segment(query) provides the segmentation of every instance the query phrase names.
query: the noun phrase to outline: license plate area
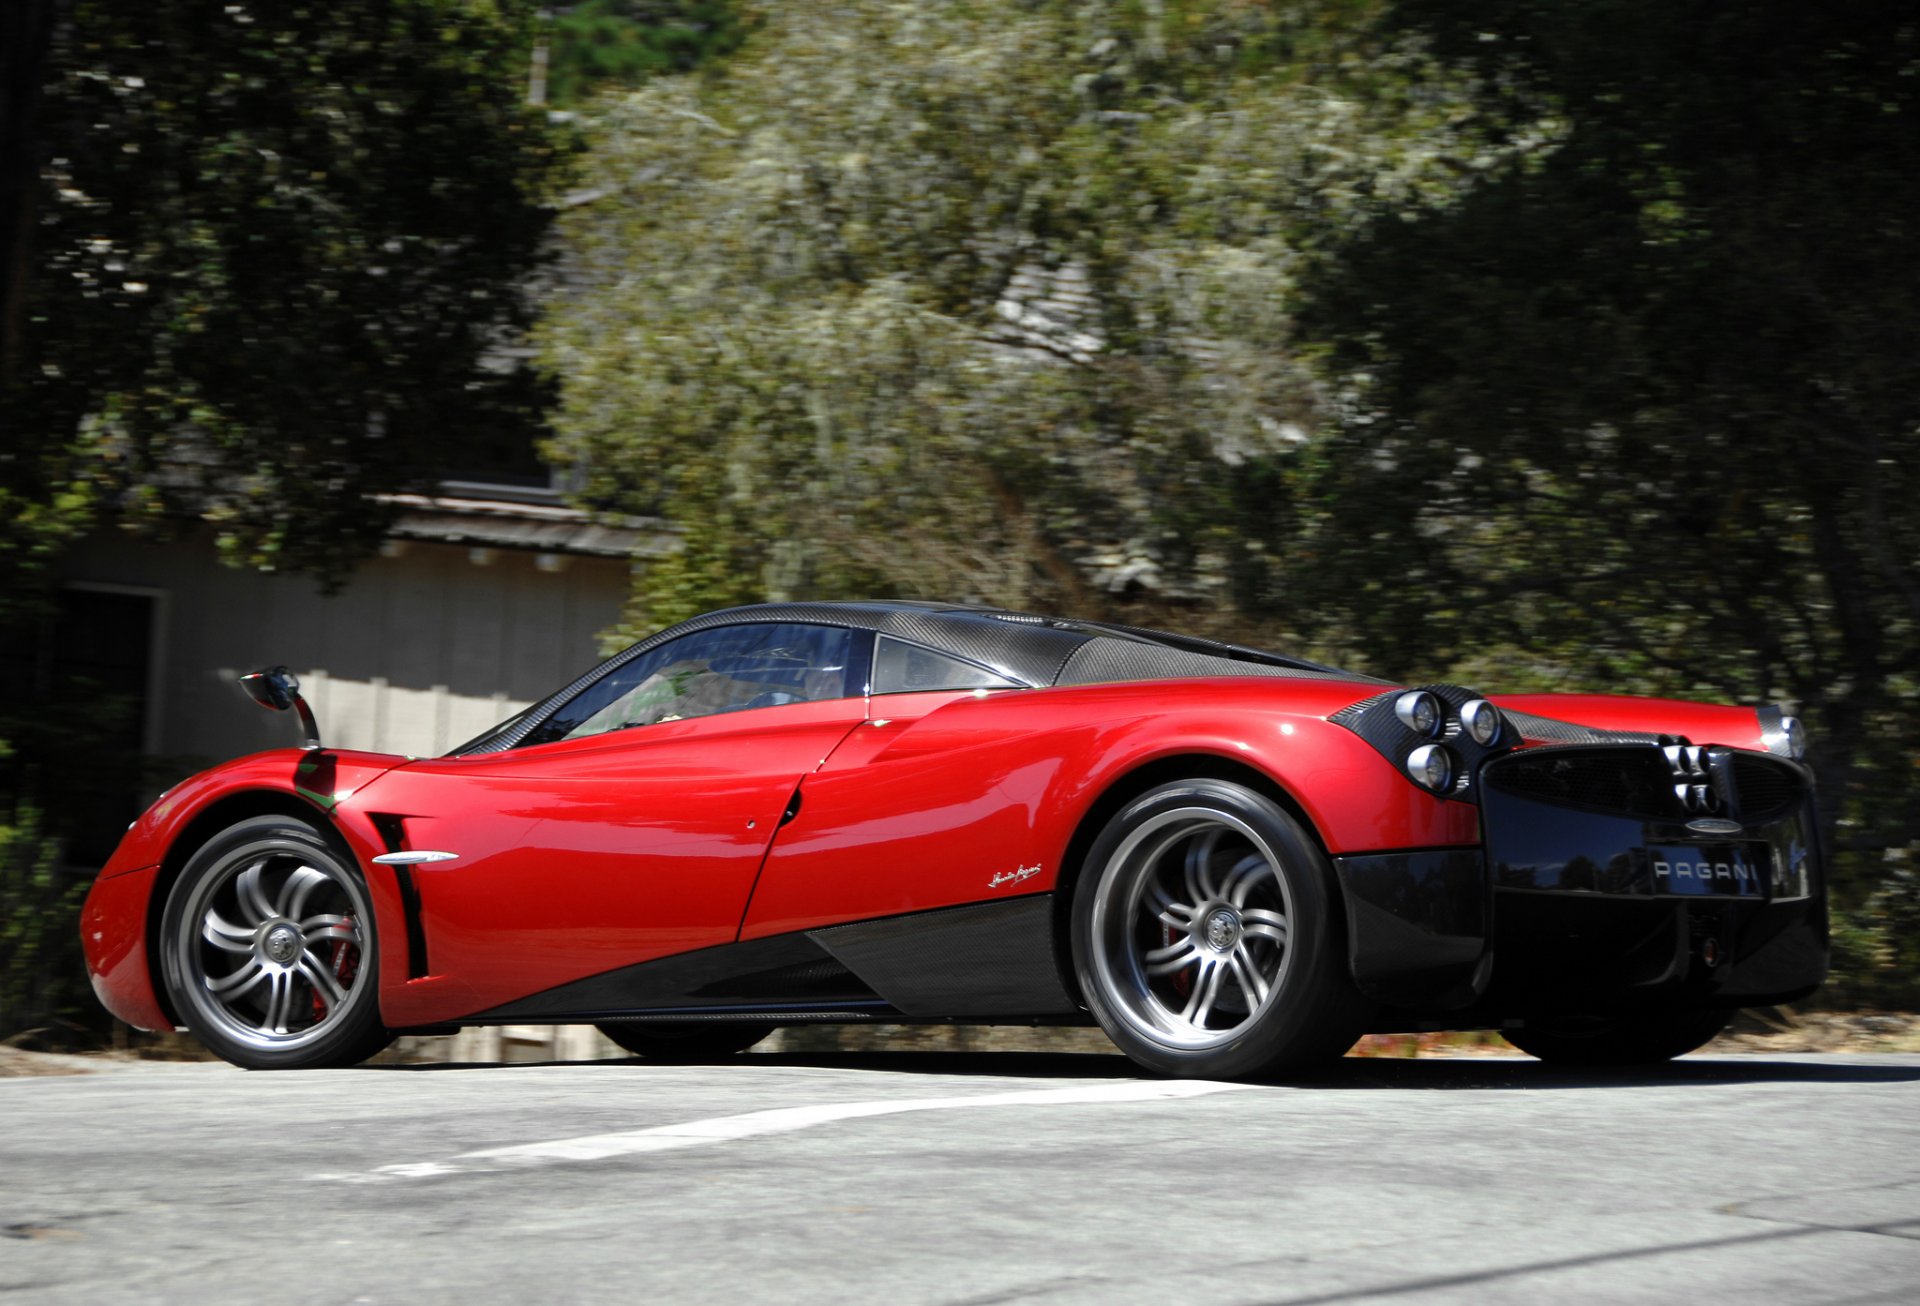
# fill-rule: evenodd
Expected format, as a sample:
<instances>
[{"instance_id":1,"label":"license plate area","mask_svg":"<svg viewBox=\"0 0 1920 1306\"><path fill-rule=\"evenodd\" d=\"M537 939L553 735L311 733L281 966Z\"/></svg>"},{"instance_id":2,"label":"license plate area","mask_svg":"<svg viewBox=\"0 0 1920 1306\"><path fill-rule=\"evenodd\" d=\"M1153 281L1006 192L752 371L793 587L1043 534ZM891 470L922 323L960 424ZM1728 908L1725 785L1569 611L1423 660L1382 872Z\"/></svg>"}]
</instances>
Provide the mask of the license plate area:
<instances>
[{"instance_id":1,"label":"license plate area","mask_svg":"<svg viewBox=\"0 0 1920 1306\"><path fill-rule=\"evenodd\" d=\"M1656 845L1645 848L1649 881L1655 894L1668 896L1765 899L1771 872L1771 857L1768 845L1753 843L1718 843L1714 844Z\"/></svg>"}]
</instances>

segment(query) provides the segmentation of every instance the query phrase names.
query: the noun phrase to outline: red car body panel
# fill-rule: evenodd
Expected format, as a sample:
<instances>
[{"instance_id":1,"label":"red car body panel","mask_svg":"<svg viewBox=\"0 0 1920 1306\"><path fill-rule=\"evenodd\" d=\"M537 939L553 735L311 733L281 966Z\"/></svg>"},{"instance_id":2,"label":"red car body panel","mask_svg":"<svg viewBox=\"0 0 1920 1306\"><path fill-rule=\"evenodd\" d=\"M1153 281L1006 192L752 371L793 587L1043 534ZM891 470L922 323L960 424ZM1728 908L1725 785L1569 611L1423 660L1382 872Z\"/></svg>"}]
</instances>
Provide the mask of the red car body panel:
<instances>
[{"instance_id":1,"label":"red car body panel","mask_svg":"<svg viewBox=\"0 0 1920 1306\"><path fill-rule=\"evenodd\" d=\"M382 1011L392 1026L436 1023L609 969L734 940L767 850L796 787L866 715L863 699L812 702L680 721L506 752L416 762L395 770L357 797L356 807L402 817L407 848L457 851L458 860L413 868L432 975L410 980L404 966L382 970ZM382 938L402 933L382 919Z\"/></svg>"},{"instance_id":2,"label":"red car body panel","mask_svg":"<svg viewBox=\"0 0 1920 1306\"><path fill-rule=\"evenodd\" d=\"M90 981L97 996L113 1015L136 1028L158 1031L173 1024L159 1002L149 962L146 928L149 898L160 868L150 865L98 880L83 907L81 928Z\"/></svg>"},{"instance_id":3,"label":"red car body panel","mask_svg":"<svg viewBox=\"0 0 1920 1306\"><path fill-rule=\"evenodd\" d=\"M1325 722L1323 715L1369 695L1365 685L1195 680L1157 684L974 694L891 695L873 699L872 720L803 783L800 813L776 840L741 934L747 938L1053 889L1071 839L1096 799L1129 773L1166 757L1204 755L1232 761L1269 775L1298 800L1331 850L1470 845L1477 839L1477 812L1417 790L1354 734Z\"/></svg>"}]
</instances>

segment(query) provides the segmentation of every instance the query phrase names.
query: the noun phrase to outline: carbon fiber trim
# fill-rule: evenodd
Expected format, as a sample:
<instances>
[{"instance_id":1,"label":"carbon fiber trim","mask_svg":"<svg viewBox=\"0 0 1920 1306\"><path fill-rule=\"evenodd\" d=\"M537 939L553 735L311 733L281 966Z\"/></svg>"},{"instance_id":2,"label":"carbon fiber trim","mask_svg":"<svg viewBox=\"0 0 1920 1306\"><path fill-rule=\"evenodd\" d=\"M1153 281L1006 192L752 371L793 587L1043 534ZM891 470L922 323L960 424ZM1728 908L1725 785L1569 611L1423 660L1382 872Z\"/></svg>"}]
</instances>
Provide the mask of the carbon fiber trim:
<instances>
[{"instance_id":1,"label":"carbon fiber trim","mask_svg":"<svg viewBox=\"0 0 1920 1306\"><path fill-rule=\"evenodd\" d=\"M1086 641L1068 658L1055 683L1061 686L1199 677L1230 676L1323 680L1352 680L1349 675L1296 668L1189 651L1113 637L1098 636Z\"/></svg>"},{"instance_id":2,"label":"carbon fiber trim","mask_svg":"<svg viewBox=\"0 0 1920 1306\"><path fill-rule=\"evenodd\" d=\"M526 1021L532 1023L637 1016L682 1016L694 1011L763 1011L777 1007L852 1010L882 1005L870 988L834 961L829 953L799 933L706 948L616 969L553 988L462 1019L466 1023Z\"/></svg>"},{"instance_id":3,"label":"carbon fiber trim","mask_svg":"<svg viewBox=\"0 0 1920 1306\"><path fill-rule=\"evenodd\" d=\"M1086 642L1087 636L1049 625L999 619L1001 614L987 611L949 609L927 612L909 609L890 613L874 630L956 654L964 659L983 665L1030 686L1052 685L1059 672L1074 651Z\"/></svg>"},{"instance_id":4,"label":"carbon fiber trim","mask_svg":"<svg viewBox=\"0 0 1920 1306\"><path fill-rule=\"evenodd\" d=\"M1527 739L1543 743L1567 744L1604 743L1657 743L1669 738L1656 733L1621 731L1593 728L1526 713L1502 709L1508 721Z\"/></svg>"},{"instance_id":5,"label":"carbon fiber trim","mask_svg":"<svg viewBox=\"0 0 1920 1306\"><path fill-rule=\"evenodd\" d=\"M1484 759L1505 751L1513 742L1513 714L1506 714L1510 726L1489 746L1478 745L1460 726L1459 711L1468 701L1483 697L1478 691L1459 685L1439 683L1388 691L1336 711L1327 720L1350 730L1384 756L1405 776L1411 754L1425 743L1441 744L1454 758L1456 773L1452 788L1440 796L1474 802L1474 777ZM1434 737L1423 736L1401 721L1395 710L1395 702L1404 694L1424 690L1441 700L1446 712L1444 732ZM1408 774L1408 784L1415 783Z\"/></svg>"},{"instance_id":6,"label":"carbon fiber trim","mask_svg":"<svg viewBox=\"0 0 1920 1306\"><path fill-rule=\"evenodd\" d=\"M1078 1007L1065 990L1055 955L1051 893L813 930L808 935L904 1015L924 1017L1044 1017L1076 1014Z\"/></svg>"},{"instance_id":7,"label":"carbon fiber trim","mask_svg":"<svg viewBox=\"0 0 1920 1306\"><path fill-rule=\"evenodd\" d=\"M1372 683L1392 683L1379 678L1344 671L1334 667L1246 646L1199 636L1180 635L1121 623L1089 621L1069 624L1095 633L1109 631L1147 640L1180 650L1230 658L1235 661L1285 667L1300 671L1319 672L1343 679Z\"/></svg>"},{"instance_id":8,"label":"carbon fiber trim","mask_svg":"<svg viewBox=\"0 0 1920 1306\"><path fill-rule=\"evenodd\" d=\"M853 1023L895 1019L898 1015L876 1002L871 1008L783 1009L775 1007L720 1011L695 1008L676 1011L663 1011L633 1014L602 1014L594 1017L593 1024L636 1024L663 1023L677 1025L723 1022L743 1022L779 1024L830 1023ZM470 1023L517 1023L489 1018Z\"/></svg>"},{"instance_id":9,"label":"carbon fiber trim","mask_svg":"<svg viewBox=\"0 0 1920 1306\"><path fill-rule=\"evenodd\" d=\"M1328 717L1329 722L1360 733L1359 724L1367 719L1381 705L1388 702L1405 690L1395 689L1363 699L1335 712Z\"/></svg>"},{"instance_id":10,"label":"carbon fiber trim","mask_svg":"<svg viewBox=\"0 0 1920 1306\"><path fill-rule=\"evenodd\" d=\"M1402 694L1414 689L1426 690L1438 696L1448 707L1456 710L1471 700L1483 697L1478 691L1468 687L1444 682L1413 687L1395 688L1339 710L1328 718L1332 722L1354 730L1366 737L1367 733L1361 724L1385 713L1391 717L1391 703ZM1511 722L1519 715L1503 711L1503 715ZM1397 726L1399 720L1395 715L1392 719Z\"/></svg>"}]
</instances>

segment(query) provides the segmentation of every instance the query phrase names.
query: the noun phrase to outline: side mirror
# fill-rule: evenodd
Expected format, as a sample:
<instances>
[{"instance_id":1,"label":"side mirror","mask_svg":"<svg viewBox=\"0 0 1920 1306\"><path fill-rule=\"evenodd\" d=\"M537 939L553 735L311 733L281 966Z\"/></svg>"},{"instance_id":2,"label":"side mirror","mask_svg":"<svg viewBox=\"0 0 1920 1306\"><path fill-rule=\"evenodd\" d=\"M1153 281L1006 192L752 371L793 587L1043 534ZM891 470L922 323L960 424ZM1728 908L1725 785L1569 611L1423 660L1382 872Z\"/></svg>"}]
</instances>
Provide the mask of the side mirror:
<instances>
[{"instance_id":1,"label":"side mirror","mask_svg":"<svg viewBox=\"0 0 1920 1306\"><path fill-rule=\"evenodd\" d=\"M298 678L285 665L247 673L239 678L239 682L249 695L262 706L276 711L297 710L306 738L303 747L311 751L321 747L316 721L309 707L300 695Z\"/></svg>"}]
</instances>

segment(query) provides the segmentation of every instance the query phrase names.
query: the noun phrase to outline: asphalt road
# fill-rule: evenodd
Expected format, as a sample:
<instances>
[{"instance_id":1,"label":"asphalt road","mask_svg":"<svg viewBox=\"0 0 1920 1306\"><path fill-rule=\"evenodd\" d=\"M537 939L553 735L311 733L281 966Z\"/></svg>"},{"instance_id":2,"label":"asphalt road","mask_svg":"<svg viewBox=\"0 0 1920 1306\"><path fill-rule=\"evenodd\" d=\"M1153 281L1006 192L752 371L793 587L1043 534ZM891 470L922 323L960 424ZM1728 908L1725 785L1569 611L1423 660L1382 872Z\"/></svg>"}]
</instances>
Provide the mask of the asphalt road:
<instances>
[{"instance_id":1,"label":"asphalt road","mask_svg":"<svg viewBox=\"0 0 1920 1306\"><path fill-rule=\"evenodd\" d=\"M250 1303L659 1301L964 1303L1657 1302L1920 1302L1920 1056L1695 1057L1655 1073L1604 1081L1514 1060L1349 1060L1311 1084L1236 1086L1146 1080L1109 1055L760 1055L712 1068L654 1067L631 1061L252 1074L217 1065L136 1065L78 1077L0 1080L0 1294L13 1301Z\"/></svg>"}]
</instances>

